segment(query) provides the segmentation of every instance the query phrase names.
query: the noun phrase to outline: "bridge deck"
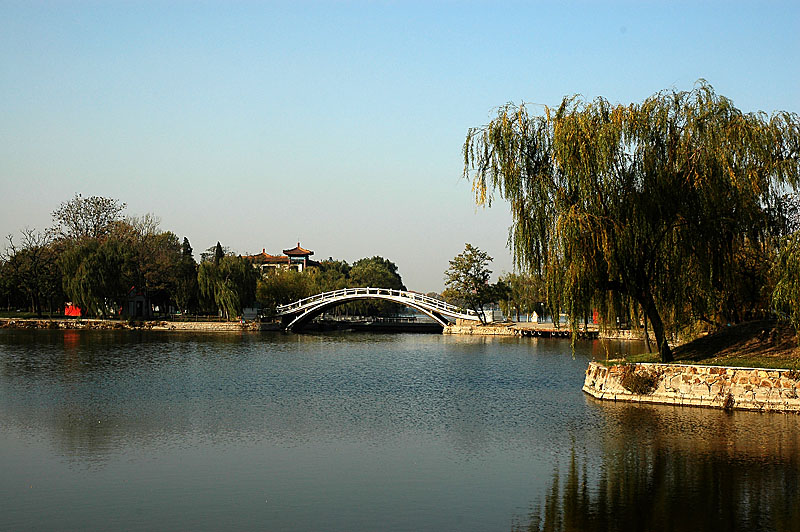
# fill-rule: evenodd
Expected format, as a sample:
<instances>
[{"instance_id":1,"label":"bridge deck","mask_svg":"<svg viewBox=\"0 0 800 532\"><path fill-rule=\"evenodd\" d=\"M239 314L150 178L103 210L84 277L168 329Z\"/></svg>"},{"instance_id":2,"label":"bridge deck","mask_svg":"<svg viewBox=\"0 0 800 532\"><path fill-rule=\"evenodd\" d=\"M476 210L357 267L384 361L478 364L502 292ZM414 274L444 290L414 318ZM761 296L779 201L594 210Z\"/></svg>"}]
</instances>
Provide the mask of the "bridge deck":
<instances>
[{"instance_id":1,"label":"bridge deck","mask_svg":"<svg viewBox=\"0 0 800 532\"><path fill-rule=\"evenodd\" d=\"M478 321L478 317L475 311L461 308L443 301L417 292L380 288L364 287L366 288L347 288L314 295L285 305L277 306L277 314L283 316L301 313L308 309L317 307L321 304L339 301L343 302L359 299L381 299L414 306L418 306L456 318Z\"/></svg>"}]
</instances>

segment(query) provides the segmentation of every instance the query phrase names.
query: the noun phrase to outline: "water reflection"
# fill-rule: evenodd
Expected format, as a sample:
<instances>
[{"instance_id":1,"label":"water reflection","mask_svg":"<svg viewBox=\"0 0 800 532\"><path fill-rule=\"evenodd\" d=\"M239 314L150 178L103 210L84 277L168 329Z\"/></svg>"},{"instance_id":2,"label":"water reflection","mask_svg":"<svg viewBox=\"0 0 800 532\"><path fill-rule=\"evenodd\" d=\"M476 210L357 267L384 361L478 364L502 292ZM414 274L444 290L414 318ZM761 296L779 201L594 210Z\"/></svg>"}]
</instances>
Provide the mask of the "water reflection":
<instances>
[{"instance_id":1,"label":"water reflection","mask_svg":"<svg viewBox=\"0 0 800 532\"><path fill-rule=\"evenodd\" d=\"M567 359L574 378L563 376L564 341L538 343L511 338L499 339L357 334L295 335L209 334L115 331L2 331L0 341L0 425L13 426L27 434L47 434L62 454L95 463L131 445L166 446L204 441L301 443L345 438L380 443L409 431L441 437L463 454L472 455L497 449L541 445L535 436L542 426L564 422L553 413L576 410L575 402L543 393L543 387L574 392L586 362ZM531 362L537 354L547 358L536 370Z\"/></svg>"},{"instance_id":2,"label":"water reflection","mask_svg":"<svg viewBox=\"0 0 800 532\"><path fill-rule=\"evenodd\" d=\"M599 405L609 421L600 448L595 451L573 445L566 469L554 469L545 495L525 519L520 520L511 528L516 531L681 531L761 530L800 531L800 432L796 416L766 415L744 412L730 414L699 409L640 405Z\"/></svg>"},{"instance_id":3,"label":"water reflection","mask_svg":"<svg viewBox=\"0 0 800 532\"><path fill-rule=\"evenodd\" d=\"M580 393L587 361L606 352L603 343L542 339L346 334L205 334L126 331L0 331L0 497L4 502L3 527L10 529L127 529L412 530L507 530L517 514L517 529L550 530L694 529L705 526L703 507L724 531L735 523L778 529L796 514L800 417L609 404ZM119 516L115 527L102 520L111 514ZM530 517L524 508L536 501Z\"/></svg>"}]
</instances>

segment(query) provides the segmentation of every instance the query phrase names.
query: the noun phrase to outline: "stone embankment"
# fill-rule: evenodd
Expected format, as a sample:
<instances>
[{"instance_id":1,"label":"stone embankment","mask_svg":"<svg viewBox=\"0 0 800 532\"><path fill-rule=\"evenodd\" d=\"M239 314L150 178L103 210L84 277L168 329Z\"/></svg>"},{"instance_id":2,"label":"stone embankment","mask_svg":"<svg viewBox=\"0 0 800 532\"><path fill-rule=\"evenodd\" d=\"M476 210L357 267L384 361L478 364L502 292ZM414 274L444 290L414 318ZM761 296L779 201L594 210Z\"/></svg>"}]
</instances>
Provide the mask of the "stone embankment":
<instances>
[{"instance_id":1,"label":"stone embankment","mask_svg":"<svg viewBox=\"0 0 800 532\"><path fill-rule=\"evenodd\" d=\"M489 336L514 336L560 338L570 338L571 330L565 326L558 328L549 323L508 322L500 323L492 323L485 325L477 325L472 322L464 322L464 320L457 320L456 324L450 324L443 329L443 334ZM580 338L598 338L601 332L595 327L591 327L587 330L581 329L578 334Z\"/></svg>"},{"instance_id":2,"label":"stone embankment","mask_svg":"<svg viewBox=\"0 0 800 532\"><path fill-rule=\"evenodd\" d=\"M443 330L443 334L466 335L509 336L519 334L512 325L488 325L486 326L458 324L446 326Z\"/></svg>"},{"instance_id":3,"label":"stone embankment","mask_svg":"<svg viewBox=\"0 0 800 532\"><path fill-rule=\"evenodd\" d=\"M606 400L708 407L713 408L800 413L800 371L689 365L655 364L627 364L608 367L591 361L586 373L583 391L596 398Z\"/></svg>"},{"instance_id":4,"label":"stone embankment","mask_svg":"<svg viewBox=\"0 0 800 532\"><path fill-rule=\"evenodd\" d=\"M73 320L59 319L0 319L0 328L49 329L80 329L101 330L116 329L139 330L183 331L206 332L223 332L273 330L280 329L279 325L255 322L195 322L161 321L157 320L143 321L100 320L88 319Z\"/></svg>"}]
</instances>

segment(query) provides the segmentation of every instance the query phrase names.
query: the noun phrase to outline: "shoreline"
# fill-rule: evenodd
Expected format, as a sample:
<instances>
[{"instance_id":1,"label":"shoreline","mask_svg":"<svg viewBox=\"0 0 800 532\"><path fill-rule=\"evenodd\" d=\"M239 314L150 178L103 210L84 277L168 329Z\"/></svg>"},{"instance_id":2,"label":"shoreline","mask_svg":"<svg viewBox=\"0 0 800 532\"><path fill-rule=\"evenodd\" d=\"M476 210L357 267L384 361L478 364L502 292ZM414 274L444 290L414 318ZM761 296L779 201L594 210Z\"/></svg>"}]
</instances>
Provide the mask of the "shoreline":
<instances>
[{"instance_id":1,"label":"shoreline","mask_svg":"<svg viewBox=\"0 0 800 532\"><path fill-rule=\"evenodd\" d=\"M79 319L31 318L0 318L0 329L36 329L89 330L143 330L166 331L219 332L251 332L281 330L280 324L250 321L246 322L234 321L186 321L146 320L136 321L93 319Z\"/></svg>"},{"instance_id":2,"label":"shoreline","mask_svg":"<svg viewBox=\"0 0 800 532\"><path fill-rule=\"evenodd\" d=\"M150 320L127 320L80 318L0 318L0 328L35 329L98 330L152 330L175 331L278 331L283 329L280 323L249 321L245 322L235 321L186 321ZM557 329L550 324L542 324L520 322L512 323L481 325L463 324L459 323L449 325L442 330L442 334L456 335L570 338L570 329L562 327ZM628 340L642 340L643 336L634 331L601 331L595 326L588 329L579 331L579 338L592 338Z\"/></svg>"}]
</instances>

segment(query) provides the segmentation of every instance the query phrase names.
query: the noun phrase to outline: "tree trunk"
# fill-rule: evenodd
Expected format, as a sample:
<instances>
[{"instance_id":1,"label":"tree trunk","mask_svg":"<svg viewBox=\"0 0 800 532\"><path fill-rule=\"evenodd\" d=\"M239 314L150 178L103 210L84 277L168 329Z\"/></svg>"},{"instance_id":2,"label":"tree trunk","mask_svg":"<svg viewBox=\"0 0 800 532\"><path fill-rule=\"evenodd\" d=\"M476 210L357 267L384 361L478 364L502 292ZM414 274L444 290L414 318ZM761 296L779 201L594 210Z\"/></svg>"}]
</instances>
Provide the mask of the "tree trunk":
<instances>
[{"instance_id":1,"label":"tree trunk","mask_svg":"<svg viewBox=\"0 0 800 532\"><path fill-rule=\"evenodd\" d=\"M673 356L666 339L663 322L657 309L652 296L648 291L642 295L641 304L652 325L653 331L655 335L658 349L662 363L673 362Z\"/></svg>"},{"instance_id":2,"label":"tree trunk","mask_svg":"<svg viewBox=\"0 0 800 532\"><path fill-rule=\"evenodd\" d=\"M646 345L647 352L651 352L651 345L649 337L648 324L648 320L646 312L643 317L644 321L644 333Z\"/></svg>"},{"instance_id":3,"label":"tree trunk","mask_svg":"<svg viewBox=\"0 0 800 532\"><path fill-rule=\"evenodd\" d=\"M482 325L486 325L487 323L484 312L482 306L475 305L474 304L472 308L474 312L475 311L478 317L481 324Z\"/></svg>"}]
</instances>

